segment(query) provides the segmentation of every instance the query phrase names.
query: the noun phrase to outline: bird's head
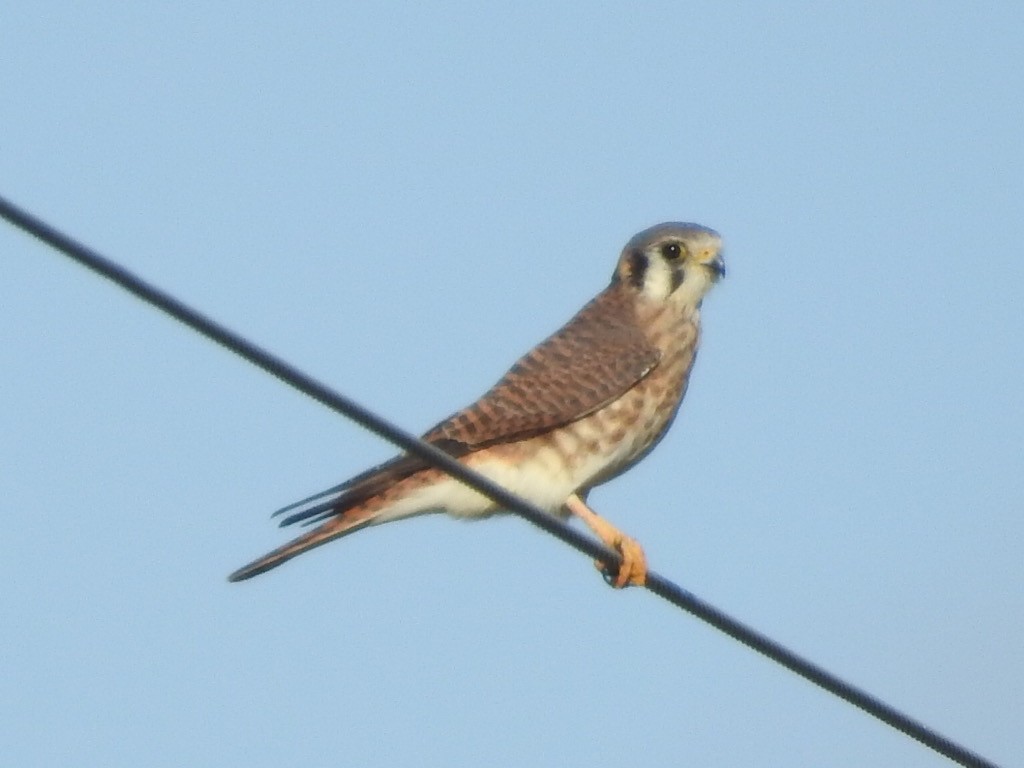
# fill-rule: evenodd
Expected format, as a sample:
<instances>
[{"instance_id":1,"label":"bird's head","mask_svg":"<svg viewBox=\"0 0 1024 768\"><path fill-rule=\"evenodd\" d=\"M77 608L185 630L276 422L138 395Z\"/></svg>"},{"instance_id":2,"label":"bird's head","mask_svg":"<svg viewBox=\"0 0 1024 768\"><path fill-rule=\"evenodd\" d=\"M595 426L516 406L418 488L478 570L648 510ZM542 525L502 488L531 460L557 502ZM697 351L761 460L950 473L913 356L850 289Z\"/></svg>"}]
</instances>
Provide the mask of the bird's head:
<instances>
[{"instance_id":1,"label":"bird's head","mask_svg":"<svg viewBox=\"0 0 1024 768\"><path fill-rule=\"evenodd\" d=\"M640 232L627 243L618 262L613 280L651 300L658 301L671 301L680 305L697 306L710 287L725 274L721 237L713 230L693 223L663 223Z\"/></svg>"}]
</instances>

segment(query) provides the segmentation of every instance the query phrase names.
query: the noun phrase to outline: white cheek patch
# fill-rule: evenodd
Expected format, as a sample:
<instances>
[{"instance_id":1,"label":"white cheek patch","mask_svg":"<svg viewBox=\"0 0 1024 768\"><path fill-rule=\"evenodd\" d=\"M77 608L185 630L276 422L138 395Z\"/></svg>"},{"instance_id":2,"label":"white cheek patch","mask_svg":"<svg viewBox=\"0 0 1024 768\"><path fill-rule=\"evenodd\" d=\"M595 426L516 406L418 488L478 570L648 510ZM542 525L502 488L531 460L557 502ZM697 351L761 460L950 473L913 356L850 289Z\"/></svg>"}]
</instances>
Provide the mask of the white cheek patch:
<instances>
[{"instance_id":1,"label":"white cheek patch","mask_svg":"<svg viewBox=\"0 0 1024 768\"><path fill-rule=\"evenodd\" d=\"M665 299L672 293L673 285L673 268L658 256L648 257L648 263L643 278L642 292L647 298L660 301Z\"/></svg>"},{"instance_id":2,"label":"white cheek patch","mask_svg":"<svg viewBox=\"0 0 1024 768\"><path fill-rule=\"evenodd\" d=\"M661 302L671 298L673 303L679 305L696 305L712 285L705 268L697 264L671 265L661 258L656 256L649 258L644 274L641 292L646 299ZM679 282L680 272L682 276L682 282Z\"/></svg>"},{"instance_id":3,"label":"white cheek patch","mask_svg":"<svg viewBox=\"0 0 1024 768\"><path fill-rule=\"evenodd\" d=\"M673 299L677 304L687 306L696 306L710 288L712 283L704 267L697 265L691 265L686 268L685 279L673 295Z\"/></svg>"}]
</instances>

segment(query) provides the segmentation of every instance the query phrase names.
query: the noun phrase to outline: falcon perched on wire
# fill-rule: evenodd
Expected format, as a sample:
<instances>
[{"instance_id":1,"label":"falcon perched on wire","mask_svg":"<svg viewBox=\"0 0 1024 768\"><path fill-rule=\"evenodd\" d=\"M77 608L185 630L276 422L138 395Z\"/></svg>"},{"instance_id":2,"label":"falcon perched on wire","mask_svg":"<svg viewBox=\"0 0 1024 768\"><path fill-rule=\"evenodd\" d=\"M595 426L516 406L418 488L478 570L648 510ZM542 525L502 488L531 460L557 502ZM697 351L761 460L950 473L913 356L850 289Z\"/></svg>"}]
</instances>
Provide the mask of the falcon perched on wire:
<instances>
[{"instance_id":1,"label":"falcon perched on wire","mask_svg":"<svg viewBox=\"0 0 1024 768\"><path fill-rule=\"evenodd\" d=\"M586 506L588 491L626 471L649 453L664 436L682 401L698 347L702 298L725 272L720 235L707 227L685 223L664 223L638 233L623 248L609 286L588 303L567 324L520 359L491 390L426 433L424 439L514 493L557 515L580 517L606 545L620 552L623 560L612 582L617 587L645 584L646 564L641 546ZM430 512L444 512L462 518L484 517L500 511L494 502L417 457L405 454L356 476L341 485L278 511L286 514L281 524L314 524L314 529L232 573L229 579L237 582L262 573L308 550L367 527Z\"/></svg>"}]
</instances>

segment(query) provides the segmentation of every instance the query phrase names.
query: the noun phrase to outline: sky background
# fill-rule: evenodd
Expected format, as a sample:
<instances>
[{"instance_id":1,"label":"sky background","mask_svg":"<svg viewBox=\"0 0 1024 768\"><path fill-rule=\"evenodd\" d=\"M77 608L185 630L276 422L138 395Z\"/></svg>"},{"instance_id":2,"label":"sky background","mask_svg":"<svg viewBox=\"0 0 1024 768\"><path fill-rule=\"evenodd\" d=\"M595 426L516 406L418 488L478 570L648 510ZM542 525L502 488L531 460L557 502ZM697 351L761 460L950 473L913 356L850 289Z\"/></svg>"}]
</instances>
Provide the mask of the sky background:
<instances>
[{"instance_id":1,"label":"sky background","mask_svg":"<svg viewBox=\"0 0 1024 768\"><path fill-rule=\"evenodd\" d=\"M698 221L723 233L729 274L704 303L704 343L679 420L643 465L591 495L595 507L644 543L653 569L996 762L1024 765L1024 326L1020 297L1024 282L1024 5L939 3L528 3L483 10L478 3L42 3L9 4L0 15L0 192L406 428L418 432L479 396L525 350L554 330L606 284L621 246L634 232L662 220ZM393 448L141 304L5 224L0 229L0 752L15 766L672 765L947 766L944 759L641 590L610 591L586 559L515 517L470 524L432 516L360 533L245 584L227 584L228 572L286 539L268 513L391 456Z\"/></svg>"}]
</instances>

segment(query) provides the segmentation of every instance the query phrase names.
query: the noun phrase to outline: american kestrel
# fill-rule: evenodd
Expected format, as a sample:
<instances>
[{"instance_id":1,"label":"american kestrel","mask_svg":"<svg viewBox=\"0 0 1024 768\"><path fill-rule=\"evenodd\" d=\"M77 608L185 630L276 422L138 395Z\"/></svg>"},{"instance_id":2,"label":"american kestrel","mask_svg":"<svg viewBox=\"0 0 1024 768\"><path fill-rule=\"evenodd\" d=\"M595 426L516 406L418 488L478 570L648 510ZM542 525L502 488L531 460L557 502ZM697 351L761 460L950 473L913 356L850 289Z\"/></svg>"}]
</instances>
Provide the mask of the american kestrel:
<instances>
[{"instance_id":1,"label":"american kestrel","mask_svg":"<svg viewBox=\"0 0 1024 768\"><path fill-rule=\"evenodd\" d=\"M647 561L639 544L592 511L584 502L590 490L626 471L650 452L665 434L681 403L698 348L702 298L725 271L719 234L705 227L687 223L664 223L639 232L623 248L609 286L580 310L567 324L520 359L493 388L477 401L429 430L422 438L512 492L561 517L577 516L623 558L613 586L644 585ZM334 488L283 509L282 526L300 522L318 527L232 573L228 580L237 582L267 571L304 552L363 528L435 511L463 518L485 517L500 511L494 502L417 457L405 453Z\"/></svg>"}]
</instances>

